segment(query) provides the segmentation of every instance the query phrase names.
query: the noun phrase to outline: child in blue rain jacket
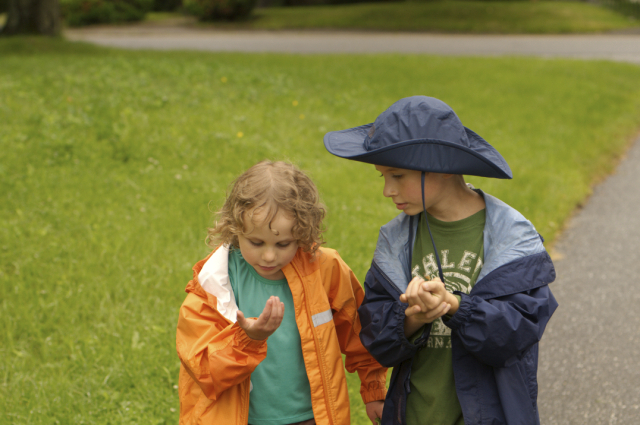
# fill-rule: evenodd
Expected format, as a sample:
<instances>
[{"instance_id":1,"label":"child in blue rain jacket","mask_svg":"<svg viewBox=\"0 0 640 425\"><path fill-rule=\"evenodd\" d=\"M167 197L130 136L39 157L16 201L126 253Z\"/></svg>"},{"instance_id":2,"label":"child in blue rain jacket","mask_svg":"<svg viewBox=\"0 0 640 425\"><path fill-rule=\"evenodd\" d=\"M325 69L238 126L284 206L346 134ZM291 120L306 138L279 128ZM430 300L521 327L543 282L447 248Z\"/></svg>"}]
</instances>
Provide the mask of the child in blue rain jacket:
<instances>
[{"instance_id":1,"label":"child in blue rain jacket","mask_svg":"<svg viewBox=\"0 0 640 425\"><path fill-rule=\"evenodd\" d=\"M325 147L336 156L373 164L385 180L384 196L391 198L402 213L381 228L371 267L365 278L365 298L359 310L362 327L360 337L364 345L382 365L394 368L383 412L382 424L494 425L501 424L535 425L540 423L537 405L537 383L538 343L557 304L548 286L555 278L554 267L534 226L517 211L498 199L466 185L462 175L511 178L511 171L502 156L477 134L463 126L451 108L437 99L415 95L396 102L378 117L374 123L325 135Z\"/></svg>"}]
</instances>

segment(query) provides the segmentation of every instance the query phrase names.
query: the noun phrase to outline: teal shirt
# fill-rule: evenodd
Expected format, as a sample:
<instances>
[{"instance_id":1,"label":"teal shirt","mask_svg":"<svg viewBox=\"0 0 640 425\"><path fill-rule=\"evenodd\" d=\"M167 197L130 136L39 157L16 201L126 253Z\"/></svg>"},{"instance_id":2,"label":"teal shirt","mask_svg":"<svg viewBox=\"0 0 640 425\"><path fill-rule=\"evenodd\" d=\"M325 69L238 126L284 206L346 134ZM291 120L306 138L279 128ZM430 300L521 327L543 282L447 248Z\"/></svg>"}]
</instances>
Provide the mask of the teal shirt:
<instances>
[{"instance_id":1,"label":"teal shirt","mask_svg":"<svg viewBox=\"0 0 640 425\"><path fill-rule=\"evenodd\" d=\"M406 424L411 425L431 424L446 425L465 425L460 404L457 397L453 372L451 345L451 331L439 318L433 322L426 346L419 350L413 359L410 382L411 391L408 396L406 410ZM449 292L458 291L469 294L483 266L483 233L485 221L485 209L460 221L444 222L428 216L429 222L435 243L439 251L446 287ZM438 277L438 271L432 243L424 220L421 216L412 257L412 276L421 276ZM412 339L423 333L422 328Z\"/></svg>"},{"instance_id":2,"label":"teal shirt","mask_svg":"<svg viewBox=\"0 0 640 425\"><path fill-rule=\"evenodd\" d=\"M278 425L295 423L313 418L310 390L310 386L302 356L300 336L295 319L295 313L292 294L286 279L274 281L262 277L244 260L239 249L232 249L229 254L229 277L237 305L246 317L258 317L263 310L267 300L272 296L278 296L285 306L284 318L280 326L267 340L267 356L256 368L251 375L251 381L253 388L250 393L249 416L249 423L253 425Z\"/></svg>"}]
</instances>

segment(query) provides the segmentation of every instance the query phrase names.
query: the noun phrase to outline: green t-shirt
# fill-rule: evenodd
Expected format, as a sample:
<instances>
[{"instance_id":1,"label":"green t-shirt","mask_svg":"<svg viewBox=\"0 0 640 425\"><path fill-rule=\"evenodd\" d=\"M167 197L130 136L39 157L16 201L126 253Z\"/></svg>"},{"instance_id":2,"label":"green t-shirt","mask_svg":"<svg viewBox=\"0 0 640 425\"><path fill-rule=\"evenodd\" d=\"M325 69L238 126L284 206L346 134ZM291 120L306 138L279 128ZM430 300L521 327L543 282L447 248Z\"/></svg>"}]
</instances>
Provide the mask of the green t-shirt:
<instances>
[{"instance_id":1,"label":"green t-shirt","mask_svg":"<svg viewBox=\"0 0 640 425\"><path fill-rule=\"evenodd\" d=\"M271 296L278 296L285 306L285 312L281 325L268 339L267 357L259 364L251 375L251 381L253 388L250 393L249 414L249 423L253 425L278 425L295 423L313 418L310 390L310 386L302 356L300 336L295 319L295 313L292 294L286 279L274 281L262 277L244 260L239 249L234 249L229 252L229 272L230 282L234 292L237 305L246 317L258 317L263 310L266 302Z\"/></svg>"},{"instance_id":2,"label":"green t-shirt","mask_svg":"<svg viewBox=\"0 0 640 425\"><path fill-rule=\"evenodd\" d=\"M433 322L426 346L419 350L413 360L411 372L410 385L411 391L407 398L406 419L408 425L436 424L441 425L464 425L462 411L456 394L452 363L451 342L451 329L444 325L440 318ZM449 292L458 291L468 294L474 285L483 265L483 232L485 221L485 209L460 221L450 222L443 222L428 215L429 225L439 252L446 287ZM412 257L412 275L438 277L438 270L433 248L426 224L421 216ZM424 327L414 337L421 335Z\"/></svg>"}]
</instances>

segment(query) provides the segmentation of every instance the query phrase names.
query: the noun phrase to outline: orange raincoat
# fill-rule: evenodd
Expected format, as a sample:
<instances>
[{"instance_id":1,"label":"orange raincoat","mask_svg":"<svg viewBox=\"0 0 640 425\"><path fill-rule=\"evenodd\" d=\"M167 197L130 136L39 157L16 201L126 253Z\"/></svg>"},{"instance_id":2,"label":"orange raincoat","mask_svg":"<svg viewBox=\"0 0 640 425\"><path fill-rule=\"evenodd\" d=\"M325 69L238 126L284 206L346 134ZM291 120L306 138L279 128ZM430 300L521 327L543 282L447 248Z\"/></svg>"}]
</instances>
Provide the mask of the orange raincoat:
<instances>
[{"instance_id":1,"label":"orange raincoat","mask_svg":"<svg viewBox=\"0 0 640 425\"><path fill-rule=\"evenodd\" d=\"M250 339L236 323L236 313L238 309L228 275L228 247L222 246L194 266L194 276L186 288L187 296L181 307L177 329L177 349L181 364L179 380L180 412L180 424L246 425L248 421L251 373L266 356L268 339L264 341ZM315 420L318 425L342 425L350 423L349 398L341 353L345 354L346 368L349 372L358 371L361 382L361 395L364 403L384 399L386 394L386 371L366 350L359 340L360 322L356 311L364 298L364 291L353 273L333 249L320 248L314 258L299 249L292 261L282 269L293 295L296 322L300 333L303 357L310 384L312 406Z\"/></svg>"}]
</instances>

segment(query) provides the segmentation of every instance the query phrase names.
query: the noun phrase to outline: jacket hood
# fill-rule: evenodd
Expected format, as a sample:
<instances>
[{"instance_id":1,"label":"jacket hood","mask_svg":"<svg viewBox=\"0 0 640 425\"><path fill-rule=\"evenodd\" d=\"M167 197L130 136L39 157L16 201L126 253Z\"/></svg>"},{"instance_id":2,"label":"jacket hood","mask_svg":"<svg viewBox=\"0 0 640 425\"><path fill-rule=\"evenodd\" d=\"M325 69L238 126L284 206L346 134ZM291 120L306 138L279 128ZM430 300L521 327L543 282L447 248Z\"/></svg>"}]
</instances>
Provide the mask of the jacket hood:
<instances>
[{"instance_id":1,"label":"jacket hood","mask_svg":"<svg viewBox=\"0 0 640 425\"><path fill-rule=\"evenodd\" d=\"M198 263L193 267L194 277L188 284L185 291L189 293L193 293L204 298L209 298L209 295L213 295L217 299L216 306L217 310L227 319L232 322L236 322L236 314L238 310L235 300L235 296L229 280L228 266L229 246L222 245L206 258Z\"/></svg>"},{"instance_id":2,"label":"jacket hood","mask_svg":"<svg viewBox=\"0 0 640 425\"><path fill-rule=\"evenodd\" d=\"M482 278L501 266L521 258L544 252L545 248L540 237L532 223L516 210L498 199L479 190L485 200L486 208L486 218L483 237L485 250L485 259L483 267L472 291L476 293L483 289L481 282ZM381 228L380 235L373 259L376 264L387 277L400 293L404 293L408 284L411 279L410 270L412 251L420 216L409 216L402 213ZM515 293L524 289L515 287L510 289Z\"/></svg>"}]
</instances>

